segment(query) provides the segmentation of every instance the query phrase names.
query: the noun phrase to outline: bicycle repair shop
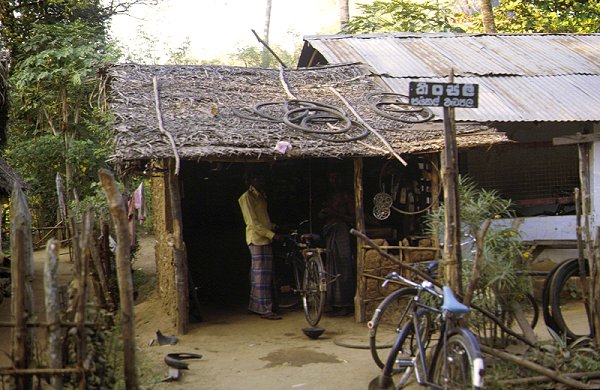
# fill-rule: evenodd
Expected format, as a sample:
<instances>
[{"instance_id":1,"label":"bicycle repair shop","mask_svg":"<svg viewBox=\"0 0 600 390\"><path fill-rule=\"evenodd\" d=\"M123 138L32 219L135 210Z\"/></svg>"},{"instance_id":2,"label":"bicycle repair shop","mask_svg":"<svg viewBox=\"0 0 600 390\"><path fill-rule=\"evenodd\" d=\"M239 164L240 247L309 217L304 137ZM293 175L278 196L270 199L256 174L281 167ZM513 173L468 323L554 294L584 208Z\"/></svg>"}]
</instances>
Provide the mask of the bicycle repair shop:
<instances>
[{"instance_id":1,"label":"bicycle repair shop","mask_svg":"<svg viewBox=\"0 0 600 390\"><path fill-rule=\"evenodd\" d=\"M439 153L444 146L444 127L439 110L432 120L418 123L392 119L376 111L387 105L393 115L401 115L403 102L382 97L381 93L390 92L370 68L360 64L340 65L284 70L214 66L146 66L125 64L106 67L105 75L110 85L110 107L115 116L115 159L124 174L145 174L151 181L153 217L155 230L158 291L176 330L185 334L189 321L188 268L202 298L208 304L230 304L233 309L247 303L249 256L244 237L244 226L236 199L247 189L242 175L248 164L262 164L269 172L269 208L272 220L279 225L293 226L310 217L314 231L318 233L319 223L315 217L327 185L327 170L333 165L341 167L345 180L355 192L357 219L370 237L385 239L396 246L404 239L411 245L426 245L421 217L440 194ZM463 122L459 115L456 127L460 172L468 174L483 187L498 190L502 195L516 201L521 222L535 215L572 211L565 207L558 211L556 203L569 203L569 195L579 182L578 148L575 144L552 146L553 138L580 132L598 131L597 125L576 122L544 123L491 122L484 125L469 120ZM377 203L376 194L391 194L392 205ZM543 226L560 225L554 219ZM291 126L278 119L284 117L296 127ZM393 150L407 165L392 155Z\"/></svg>"}]
</instances>

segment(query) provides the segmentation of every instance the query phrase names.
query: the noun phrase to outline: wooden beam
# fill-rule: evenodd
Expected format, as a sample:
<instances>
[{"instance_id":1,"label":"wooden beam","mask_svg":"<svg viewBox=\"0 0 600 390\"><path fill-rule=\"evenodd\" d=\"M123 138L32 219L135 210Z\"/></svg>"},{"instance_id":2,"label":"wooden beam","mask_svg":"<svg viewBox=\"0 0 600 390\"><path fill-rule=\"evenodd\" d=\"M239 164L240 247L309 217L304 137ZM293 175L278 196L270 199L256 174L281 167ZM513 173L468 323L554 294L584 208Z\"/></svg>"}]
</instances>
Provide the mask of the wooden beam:
<instances>
[{"instance_id":1,"label":"wooden beam","mask_svg":"<svg viewBox=\"0 0 600 390\"><path fill-rule=\"evenodd\" d=\"M554 146L569 145L576 144L589 143L600 140L600 134L576 134L574 135L570 135L558 137L553 138L552 143Z\"/></svg>"},{"instance_id":2,"label":"wooden beam","mask_svg":"<svg viewBox=\"0 0 600 390\"><path fill-rule=\"evenodd\" d=\"M456 141L455 115L453 107L444 107L444 135L445 147L442 154L443 158L442 171L442 184L444 192L445 221L444 238L443 265L443 270L445 282L456 294L462 294L461 269L460 226L459 197L458 180L458 153ZM451 84L453 81L453 72L451 72L450 79Z\"/></svg>"},{"instance_id":3,"label":"wooden beam","mask_svg":"<svg viewBox=\"0 0 600 390\"><path fill-rule=\"evenodd\" d=\"M354 161L354 185L356 229L360 231L365 231L364 204L363 171L363 162L362 158L356 158ZM366 319L365 307L363 303L366 295L366 280L362 277L358 276L357 279L357 287L354 301L355 305L355 322L364 322ZM357 239L357 250L356 254L357 258L357 271L356 275L362 275L364 268L364 250L362 250L363 244Z\"/></svg>"},{"instance_id":4,"label":"wooden beam","mask_svg":"<svg viewBox=\"0 0 600 390\"><path fill-rule=\"evenodd\" d=\"M177 333L181 335L186 334L189 323L189 294L188 267L183 240L181 204L181 200L179 184L179 179L176 171L177 167L176 161L171 159L168 163L168 183L169 205L165 205L170 208L172 220L173 254L173 259L175 267L175 276L176 296L177 316L176 321Z\"/></svg>"}]
</instances>

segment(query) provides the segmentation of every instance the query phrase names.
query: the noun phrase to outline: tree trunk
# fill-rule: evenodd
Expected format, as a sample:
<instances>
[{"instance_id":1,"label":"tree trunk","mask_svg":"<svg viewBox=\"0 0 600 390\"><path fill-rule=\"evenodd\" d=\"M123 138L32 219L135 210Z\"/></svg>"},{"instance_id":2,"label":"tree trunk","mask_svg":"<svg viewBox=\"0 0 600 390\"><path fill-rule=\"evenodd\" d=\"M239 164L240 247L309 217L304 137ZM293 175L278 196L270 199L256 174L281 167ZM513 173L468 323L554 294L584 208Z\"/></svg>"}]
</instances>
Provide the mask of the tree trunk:
<instances>
[{"instance_id":1,"label":"tree trunk","mask_svg":"<svg viewBox=\"0 0 600 390\"><path fill-rule=\"evenodd\" d=\"M339 17L340 25L339 27L341 31L349 21L349 1L347 0L338 0Z\"/></svg>"},{"instance_id":2,"label":"tree trunk","mask_svg":"<svg viewBox=\"0 0 600 390\"><path fill-rule=\"evenodd\" d=\"M263 33L263 39L267 45L269 44L270 22L271 18L272 0L267 0L266 2L265 15L265 19ZM262 59L261 66L265 68L268 67L269 61L269 53L267 48L263 46L262 55Z\"/></svg>"},{"instance_id":3,"label":"tree trunk","mask_svg":"<svg viewBox=\"0 0 600 390\"><path fill-rule=\"evenodd\" d=\"M492 4L492 0L480 0L481 13L483 22L484 33L497 33L493 14Z\"/></svg>"}]
</instances>

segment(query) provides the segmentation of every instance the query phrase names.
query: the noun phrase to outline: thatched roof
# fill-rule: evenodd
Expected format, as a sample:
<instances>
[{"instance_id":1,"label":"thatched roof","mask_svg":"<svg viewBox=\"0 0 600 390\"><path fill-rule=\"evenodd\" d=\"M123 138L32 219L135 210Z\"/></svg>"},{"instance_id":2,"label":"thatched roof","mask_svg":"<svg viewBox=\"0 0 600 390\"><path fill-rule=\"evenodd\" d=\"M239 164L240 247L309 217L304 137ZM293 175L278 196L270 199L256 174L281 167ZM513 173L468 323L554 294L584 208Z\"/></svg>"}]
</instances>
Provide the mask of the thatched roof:
<instances>
[{"instance_id":1,"label":"thatched roof","mask_svg":"<svg viewBox=\"0 0 600 390\"><path fill-rule=\"evenodd\" d=\"M115 116L115 161L122 162L174 157L175 149L181 159L198 160L269 160L285 158L308 158L385 156L389 154L382 141L372 133L362 140L347 142L333 142L290 127L283 123L242 118L234 112L264 102L281 102L290 98L286 89L297 99L324 103L338 107L355 119L350 110L330 87L343 96L358 115L390 143L398 153L421 153L440 150L443 146L443 125L438 121L412 125L383 117L372 110L364 96L371 91L383 91L374 75L363 65L355 64L281 71L273 69L215 66L146 66L126 64L112 66L104 70L107 77L111 111ZM505 137L481 125L460 125L458 139L459 147L470 147L508 141ZM153 83L154 76L157 81L160 108L164 131L172 136L175 148L165 133L161 133L157 116ZM293 147L284 155L274 149L279 141L289 142Z\"/></svg>"}]
</instances>

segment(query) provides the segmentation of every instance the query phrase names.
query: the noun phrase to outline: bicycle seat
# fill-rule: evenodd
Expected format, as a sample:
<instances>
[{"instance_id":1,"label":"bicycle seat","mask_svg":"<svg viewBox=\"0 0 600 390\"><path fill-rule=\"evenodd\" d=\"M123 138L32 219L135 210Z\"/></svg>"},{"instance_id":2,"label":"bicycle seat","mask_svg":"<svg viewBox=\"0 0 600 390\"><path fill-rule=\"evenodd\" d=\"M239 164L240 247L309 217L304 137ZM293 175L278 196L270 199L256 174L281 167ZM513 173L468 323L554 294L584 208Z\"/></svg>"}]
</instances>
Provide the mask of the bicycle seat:
<instances>
[{"instance_id":1,"label":"bicycle seat","mask_svg":"<svg viewBox=\"0 0 600 390\"><path fill-rule=\"evenodd\" d=\"M449 286L443 286L443 303L441 307L442 310L448 312L458 314L464 314L469 312L469 307L463 304L457 300Z\"/></svg>"}]
</instances>

